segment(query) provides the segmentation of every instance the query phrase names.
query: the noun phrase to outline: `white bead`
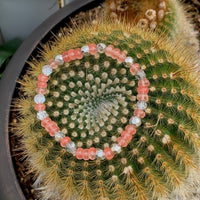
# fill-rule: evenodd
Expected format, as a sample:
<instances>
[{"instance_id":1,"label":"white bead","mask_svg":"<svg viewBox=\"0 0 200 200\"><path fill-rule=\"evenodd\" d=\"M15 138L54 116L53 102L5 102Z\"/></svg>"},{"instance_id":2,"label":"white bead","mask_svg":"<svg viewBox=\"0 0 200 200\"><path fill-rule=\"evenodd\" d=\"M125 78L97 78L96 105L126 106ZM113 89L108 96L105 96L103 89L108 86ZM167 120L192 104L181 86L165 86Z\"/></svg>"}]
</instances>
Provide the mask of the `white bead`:
<instances>
[{"instance_id":1,"label":"white bead","mask_svg":"<svg viewBox=\"0 0 200 200\"><path fill-rule=\"evenodd\" d=\"M86 45L86 46L81 47L81 50L84 56L85 54L85 56L89 55L89 46Z\"/></svg>"},{"instance_id":2,"label":"white bead","mask_svg":"<svg viewBox=\"0 0 200 200\"><path fill-rule=\"evenodd\" d=\"M57 61L59 65L63 65L64 63L64 61L62 55L56 55L55 59L56 63Z\"/></svg>"},{"instance_id":3,"label":"white bead","mask_svg":"<svg viewBox=\"0 0 200 200\"><path fill-rule=\"evenodd\" d=\"M45 102L45 96L41 94L37 94L36 96L35 94L34 100L36 104L43 103Z\"/></svg>"},{"instance_id":4,"label":"white bead","mask_svg":"<svg viewBox=\"0 0 200 200\"><path fill-rule=\"evenodd\" d=\"M100 44L97 44L97 51L100 53L104 53L106 48L106 45L102 43L98 43Z\"/></svg>"},{"instance_id":5,"label":"white bead","mask_svg":"<svg viewBox=\"0 0 200 200\"><path fill-rule=\"evenodd\" d=\"M105 159L103 158L105 158L104 151L100 149L97 149L96 154L97 158Z\"/></svg>"},{"instance_id":6,"label":"white bead","mask_svg":"<svg viewBox=\"0 0 200 200\"><path fill-rule=\"evenodd\" d=\"M138 101L137 104L137 108L143 110L145 110L147 107L147 103L144 101Z\"/></svg>"},{"instance_id":7,"label":"white bead","mask_svg":"<svg viewBox=\"0 0 200 200\"><path fill-rule=\"evenodd\" d=\"M146 75L144 71L140 69L138 70L136 75L140 77L138 78L142 78L140 79L145 78L146 78Z\"/></svg>"},{"instance_id":8,"label":"white bead","mask_svg":"<svg viewBox=\"0 0 200 200\"><path fill-rule=\"evenodd\" d=\"M122 147L118 146L118 144L113 144L111 148L112 151L115 152L120 153L121 152L121 148Z\"/></svg>"},{"instance_id":9,"label":"white bead","mask_svg":"<svg viewBox=\"0 0 200 200\"><path fill-rule=\"evenodd\" d=\"M46 65L44 67L43 65L42 71L44 75L49 76L53 71L51 67L52 66Z\"/></svg>"},{"instance_id":10,"label":"white bead","mask_svg":"<svg viewBox=\"0 0 200 200\"><path fill-rule=\"evenodd\" d=\"M135 116L130 119L130 124L136 125L137 127L141 125L141 119L138 117Z\"/></svg>"},{"instance_id":11,"label":"white bead","mask_svg":"<svg viewBox=\"0 0 200 200\"><path fill-rule=\"evenodd\" d=\"M134 62L133 58L131 57L126 57L125 61L125 65L128 67L130 67Z\"/></svg>"},{"instance_id":12,"label":"white bead","mask_svg":"<svg viewBox=\"0 0 200 200\"><path fill-rule=\"evenodd\" d=\"M48 115L46 111L41 111L37 112L37 118L40 120L42 120L46 118L47 116L48 118Z\"/></svg>"},{"instance_id":13,"label":"white bead","mask_svg":"<svg viewBox=\"0 0 200 200\"><path fill-rule=\"evenodd\" d=\"M76 152L76 147L75 143L71 141L72 142L67 143L66 148L66 149L68 152L73 154L74 156Z\"/></svg>"},{"instance_id":14,"label":"white bead","mask_svg":"<svg viewBox=\"0 0 200 200\"><path fill-rule=\"evenodd\" d=\"M63 138L65 137L65 134L61 131L59 131L55 133L55 140L58 142Z\"/></svg>"}]
</instances>

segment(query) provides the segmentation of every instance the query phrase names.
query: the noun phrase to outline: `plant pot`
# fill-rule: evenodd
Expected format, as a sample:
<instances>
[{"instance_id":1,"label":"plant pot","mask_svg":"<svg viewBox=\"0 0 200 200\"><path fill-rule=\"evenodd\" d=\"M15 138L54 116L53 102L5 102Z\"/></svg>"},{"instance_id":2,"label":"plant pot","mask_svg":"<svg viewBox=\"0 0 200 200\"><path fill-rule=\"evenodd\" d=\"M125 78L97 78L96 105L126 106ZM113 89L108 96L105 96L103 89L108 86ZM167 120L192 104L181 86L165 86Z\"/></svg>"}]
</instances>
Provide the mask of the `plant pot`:
<instances>
[{"instance_id":1,"label":"plant pot","mask_svg":"<svg viewBox=\"0 0 200 200\"><path fill-rule=\"evenodd\" d=\"M64 26L69 22L71 17L75 16L78 12L87 10L95 7L101 3L101 1L89 0L76 0L54 14L50 17L37 28L24 42L13 57L4 73L3 77L0 83L0 91L1 95L0 106L0 162L1 160L0 169L0 199L9 200L25 200L26 198L21 187L16 174L14 164L12 158L10 142L10 130L9 130L11 118L11 106L13 98L18 96L17 86L18 87L17 81L19 77L23 75L28 67L27 62L31 56L36 56L40 48L42 48L41 43L45 43L47 41L53 36L52 31L54 34L58 33L59 29Z\"/></svg>"}]
</instances>

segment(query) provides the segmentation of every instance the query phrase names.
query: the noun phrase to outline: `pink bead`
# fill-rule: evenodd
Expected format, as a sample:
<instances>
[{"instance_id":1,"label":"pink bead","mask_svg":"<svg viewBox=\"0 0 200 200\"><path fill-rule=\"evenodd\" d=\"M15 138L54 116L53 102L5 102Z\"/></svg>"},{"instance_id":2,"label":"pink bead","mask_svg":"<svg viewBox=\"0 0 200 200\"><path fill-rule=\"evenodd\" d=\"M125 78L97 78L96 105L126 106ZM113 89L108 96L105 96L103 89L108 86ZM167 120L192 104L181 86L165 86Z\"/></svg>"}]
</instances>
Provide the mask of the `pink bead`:
<instances>
[{"instance_id":1,"label":"pink bead","mask_svg":"<svg viewBox=\"0 0 200 200\"><path fill-rule=\"evenodd\" d=\"M89 149L89 158L90 160L94 160L96 157L96 148L92 147Z\"/></svg>"},{"instance_id":2,"label":"pink bead","mask_svg":"<svg viewBox=\"0 0 200 200\"><path fill-rule=\"evenodd\" d=\"M140 118L144 118L146 114L145 113L144 111L140 109L136 109L134 112L134 116L136 116Z\"/></svg>"},{"instance_id":3,"label":"pink bead","mask_svg":"<svg viewBox=\"0 0 200 200\"><path fill-rule=\"evenodd\" d=\"M93 55L97 54L97 45L94 43L93 43L89 45L89 52L92 56Z\"/></svg>"},{"instance_id":4,"label":"pink bead","mask_svg":"<svg viewBox=\"0 0 200 200\"><path fill-rule=\"evenodd\" d=\"M47 82L48 80L48 76L44 75L45 74L40 74L38 77L38 81Z\"/></svg>"},{"instance_id":5,"label":"pink bead","mask_svg":"<svg viewBox=\"0 0 200 200\"><path fill-rule=\"evenodd\" d=\"M57 69L58 68L58 64L60 64L53 59L52 59L50 60L49 61L49 65L50 65L52 69Z\"/></svg>"},{"instance_id":6,"label":"pink bead","mask_svg":"<svg viewBox=\"0 0 200 200\"><path fill-rule=\"evenodd\" d=\"M109 160L110 160L114 157L114 153L112 151L109 147L106 147L104 150L105 157Z\"/></svg>"},{"instance_id":7,"label":"pink bead","mask_svg":"<svg viewBox=\"0 0 200 200\"><path fill-rule=\"evenodd\" d=\"M35 104L34 108L36 111L40 111L45 110L46 107L45 104L41 103L37 104Z\"/></svg>"},{"instance_id":8,"label":"pink bead","mask_svg":"<svg viewBox=\"0 0 200 200\"><path fill-rule=\"evenodd\" d=\"M78 49L75 49L75 54L77 59L82 59L83 57L83 56L82 52L80 48L76 48Z\"/></svg>"},{"instance_id":9,"label":"pink bead","mask_svg":"<svg viewBox=\"0 0 200 200\"><path fill-rule=\"evenodd\" d=\"M122 137L123 138L129 142L131 139L132 141L132 134L127 131L122 131L121 135Z\"/></svg>"},{"instance_id":10,"label":"pink bead","mask_svg":"<svg viewBox=\"0 0 200 200\"><path fill-rule=\"evenodd\" d=\"M75 51L74 49L70 49L69 51L68 49L68 55L71 60L76 60L76 56Z\"/></svg>"},{"instance_id":11,"label":"pink bead","mask_svg":"<svg viewBox=\"0 0 200 200\"><path fill-rule=\"evenodd\" d=\"M54 136L56 132L60 131L59 130L59 127L57 125L54 121L51 121L47 122L47 123L45 127L45 130L48 131L51 136Z\"/></svg>"},{"instance_id":12,"label":"pink bead","mask_svg":"<svg viewBox=\"0 0 200 200\"><path fill-rule=\"evenodd\" d=\"M56 124L56 126L53 126L49 131L49 135L51 136L55 136L55 133L61 130L59 128Z\"/></svg>"},{"instance_id":13,"label":"pink bead","mask_svg":"<svg viewBox=\"0 0 200 200\"><path fill-rule=\"evenodd\" d=\"M41 122L41 125L42 127L46 127L47 123L48 123L52 120L48 117L44 118Z\"/></svg>"},{"instance_id":14,"label":"pink bead","mask_svg":"<svg viewBox=\"0 0 200 200\"><path fill-rule=\"evenodd\" d=\"M121 53L119 57L118 56L118 61L121 62L125 62L126 57L127 57L126 53L122 52Z\"/></svg>"},{"instance_id":15,"label":"pink bead","mask_svg":"<svg viewBox=\"0 0 200 200\"><path fill-rule=\"evenodd\" d=\"M117 138L118 145L122 147L126 147L128 144L126 140L122 137L118 137L120 138Z\"/></svg>"},{"instance_id":16,"label":"pink bead","mask_svg":"<svg viewBox=\"0 0 200 200\"><path fill-rule=\"evenodd\" d=\"M36 93L41 94L46 94L46 89L44 88L36 88Z\"/></svg>"},{"instance_id":17,"label":"pink bead","mask_svg":"<svg viewBox=\"0 0 200 200\"><path fill-rule=\"evenodd\" d=\"M67 137L65 137L60 140L60 144L62 147L66 147L66 145L72 140L70 138L66 136Z\"/></svg>"},{"instance_id":18,"label":"pink bead","mask_svg":"<svg viewBox=\"0 0 200 200\"><path fill-rule=\"evenodd\" d=\"M149 80L145 78L144 79L140 79L138 82L138 86L143 86L148 87L150 84Z\"/></svg>"},{"instance_id":19,"label":"pink bead","mask_svg":"<svg viewBox=\"0 0 200 200\"><path fill-rule=\"evenodd\" d=\"M134 125L127 125L125 128L125 129L127 132L132 134L132 135L136 134L136 129Z\"/></svg>"},{"instance_id":20,"label":"pink bead","mask_svg":"<svg viewBox=\"0 0 200 200\"><path fill-rule=\"evenodd\" d=\"M148 101L149 97L147 94L138 94L137 96L137 100L140 101Z\"/></svg>"},{"instance_id":21,"label":"pink bead","mask_svg":"<svg viewBox=\"0 0 200 200\"><path fill-rule=\"evenodd\" d=\"M138 94L147 94L149 92L149 88L147 87L141 86L140 85L137 89Z\"/></svg>"},{"instance_id":22,"label":"pink bead","mask_svg":"<svg viewBox=\"0 0 200 200\"><path fill-rule=\"evenodd\" d=\"M114 46L112 45L108 45L105 50L105 54L108 56L111 56L112 50L113 52Z\"/></svg>"},{"instance_id":23,"label":"pink bead","mask_svg":"<svg viewBox=\"0 0 200 200\"><path fill-rule=\"evenodd\" d=\"M78 148L76 151L76 158L80 160L81 159L83 159L83 148ZM66 146L66 145L65 144L65 146Z\"/></svg>"},{"instance_id":24,"label":"pink bead","mask_svg":"<svg viewBox=\"0 0 200 200\"><path fill-rule=\"evenodd\" d=\"M130 66L130 70L131 74L135 75L140 68L140 65L137 63L135 63Z\"/></svg>"},{"instance_id":25,"label":"pink bead","mask_svg":"<svg viewBox=\"0 0 200 200\"><path fill-rule=\"evenodd\" d=\"M120 49L116 48L112 50L114 51L111 52L111 56L113 59L117 59L120 55L121 53Z\"/></svg>"},{"instance_id":26,"label":"pink bead","mask_svg":"<svg viewBox=\"0 0 200 200\"><path fill-rule=\"evenodd\" d=\"M67 51L66 51L64 52L63 52L62 56L64 61L66 62L70 62L71 60L69 56Z\"/></svg>"},{"instance_id":27,"label":"pink bead","mask_svg":"<svg viewBox=\"0 0 200 200\"><path fill-rule=\"evenodd\" d=\"M83 159L85 160L89 160L89 149L83 149Z\"/></svg>"},{"instance_id":28,"label":"pink bead","mask_svg":"<svg viewBox=\"0 0 200 200\"><path fill-rule=\"evenodd\" d=\"M38 81L37 83L37 87L40 88L47 88L47 82Z\"/></svg>"}]
</instances>

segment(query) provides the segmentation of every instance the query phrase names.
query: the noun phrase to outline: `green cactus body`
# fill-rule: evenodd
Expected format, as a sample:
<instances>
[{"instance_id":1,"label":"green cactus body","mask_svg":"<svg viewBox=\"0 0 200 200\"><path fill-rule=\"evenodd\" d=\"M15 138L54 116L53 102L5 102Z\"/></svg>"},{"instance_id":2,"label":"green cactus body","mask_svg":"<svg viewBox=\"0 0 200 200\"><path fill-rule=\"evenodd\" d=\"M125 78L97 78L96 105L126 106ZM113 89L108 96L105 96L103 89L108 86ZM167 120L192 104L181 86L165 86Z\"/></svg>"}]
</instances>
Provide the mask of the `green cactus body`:
<instances>
[{"instance_id":1,"label":"green cactus body","mask_svg":"<svg viewBox=\"0 0 200 200\"><path fill-rule=\"evenodd\" d=\"M67 35L57 39L50 49L47 44L40 60L30 63L31 68L22 81L22 91L26 94L24 98L16 100L16 106L19 110L18 135L23 136L22 142L27 161L30 165L30 171L34 171L36 175L35 187L41 189L41 199L58 199L67 200L71 199L128 200L164 199L187 198L190 194L189 190L195 185L198 178L199 162L198 158L199 144L199 118L200 114L198 90L196 79L198 75L195 64L195 60L186 49L171 44L170 40L165 41L155 34L122 24L117 25L104 23L94 27L85 24L81 29L74 30L73 35ZM37 77L41 72L42 66L57 55L71 48L79 48L92 42L97 43L111 44L133 57L135 62L140 64L150 82L150 88L148 106L145 117L129 145L125 148L110 161L97 159L93 161L78 160L50 136L44 129L37 118L33 100L35 93ZM98 54L94 56L90 55L78 61L73 61L60 67L54 71L48 82L48 92L46 99L47 113L58 125L63 133L72 138L78 147L88 148L93 147L104 149L114 143L133 115L133 111L136 103L136 87L138 80L129 72L129 68L122 63L118 63L104 54ZM189 74L187 70L193 66Z\"/></svg>"}]
</instances>

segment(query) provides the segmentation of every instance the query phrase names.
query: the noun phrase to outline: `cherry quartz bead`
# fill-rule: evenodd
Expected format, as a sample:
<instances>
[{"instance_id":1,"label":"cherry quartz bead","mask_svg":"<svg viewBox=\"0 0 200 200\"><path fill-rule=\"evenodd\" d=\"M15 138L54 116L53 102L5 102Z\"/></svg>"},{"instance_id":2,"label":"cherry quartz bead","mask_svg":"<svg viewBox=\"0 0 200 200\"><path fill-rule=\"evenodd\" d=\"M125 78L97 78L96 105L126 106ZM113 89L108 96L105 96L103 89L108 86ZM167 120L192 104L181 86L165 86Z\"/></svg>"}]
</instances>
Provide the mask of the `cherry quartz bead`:
<instances>
[{"instance_id":1,"label":"cherry quartz bead","mask_svg":"<svg viewBox=\"0 0 200 200\"><path fill-rule=\"evenodd\" d=\"M53 59L52 59L50 60L49 61L49 65L50 65L52 69L57 69L59 64L58 62Z\"/></svg>"},{"instance_id":2,"label":"cherry quartz bead","mask_svg":"<svg viewBox=\"0 0 200 200\"><path fill-rule=\"evenodd\" d=\"M138 82L138 85L139 87L142 86L148 87L150 84L149 80L145 78L144 79L140 79Z\"/></svg>"},{"instance_id":3,"label":"cherry quartz bead","mask_svg":"<svg viewBox=\"0 0 200 200\"><path fill-rule=\"evenodd\" d=\"M106 158L109 160L111 160L114 156L114 152L108 147L104 149L104 153Z\"/></svg>"},{"instance_id":4,"label":"cherry quartz bead","mask_svg":"<svg viewBox=\"0 0 200 200\"><path fill-rule=\"evenodd\" d=\"M76 56L75 51L74 49L69 49L68 51L68 55L71 60L76 60Z\"/></svg>"},{"instance_id":5,"label":"cherry quartz bead","mask_svg":"<svg viewBox=\"0 0 200 200\"><path fill-rule=\"evenodd\" d=\"M117 60L120 62L125 62L126 56L127 58L126 53L122 52L121 53L118 58Z\"/></svg>"},{"instance_id":6,"label":"cherry quartz bead","mask_svg":"<svg viewBox=\"0 0 200 200\"><path fill-rule=\"evenodd\" d=\"M46 127L47 123L48 123L52 120L48 117L44 118L41 122L41 125L42 127Z\"/></svg>"},{"instance_id":7,"label":"cherry quartz bead","mask_svg":"<svg viewBox=\"0 0 200 200\"><path fill-rule=\"evenodd\" d=\"M45 88L43 89L47 88L47 82L39 81L37 83L37 87L40 88Z\"/></svg>"},{"instance_id":8,"label":"cherry quartz bead","mask_svg":"<svg viewBox=\"0 0 200 200\"><path fill-rule=\"evenodd\" d=\"M93 43L91 44L89 44L89 52L92 56L93 55L97 54L97 45Z\"/></svg>"},{"instance_id":9,"label":"cherry quartz bead","mask_svg":"<svg viewBox=\"0 0 200 200\"><path fill-rule=\"evenodd\" d=\"M117 141L119 146L124 147L125 147L129 144L128 143L123 137L118 137Z\"/></svg>"},{"instance_id":10,"label":"cherry quartz bead","mask_svg":"<svg viewBox=\"0 0 200 200\"><path fill-rule=\"evenodd\" d=\"M149 97L147 94L138 94L137 96L137 100L140 101L148 101Z\"/></svg>"},{"instance_id":11,"label":"cherry quartz bead","mask_svg":"<svg viewBox=\"0 0 200 200\"><path fill-rule=\"evenodd\" d=\"M125 129L127 132L132 134L132 135L136 134L136 129L134 125L127 125L125 128Z\"/></svg>"},{"instance_id":12,"label":"cherry quartz bead","mask_svg":"<svg viewBox=\"0 0 200 200\"><path fill-rule=\"evenodd\" d=\"M140 64L136 63L135 63L131 65L130 68L130 73L134 75L135 75L140 68Z\"/></svg>"},{"instance_id":13,"label":"cherry quartz bead","mask_svg":"<svg viewBox=\"0 0 200 200\"><path fill-rule=\"evenodd\" d=\"M38 81L47 82L48 80L48 76L44 75L45 74L40 74L38 77Z\"/></svg>"},{"instance_id":14,"label":"cherry quartz bead","mask_svg":"<svg viewBox=\"0 0 200 200\"><path fill-rule=\"evenodd\" d=\"M89 158L90 160L94 160L96 157L96 148L92 147L89 149Z\"/></svg>"},{"instance_id":15,"label":"cherry quartz bead","mask_svg":"<svg viewBox=\"0 0 200 200\"><path fill-rule=\"evenodd\" d=\"M57 125L53 126L49 131L49 135L51 136L55 136L55 133L61 130L59 128Z\"/></svg>"},{"instance_id":16,"label":"cherry quartz bead","mask_svg":"<svg viewBox=\"0 0 200 200\"><path fill-rule=\"evenodd\" d=\"M116 48L114 49L113 49L111 53L111 57L114 59L116 59L120 56L121 52L120 49Z\"/></svg>"},{"instance_id":17,"label":"cherry quartz bead","mask_svg":"<svg viewBox=\"0 0 200 200\"><path fill-rule=\"evenodd\" d=\"M140 109L136 109L134 112L134 116L136 116L140 118L144 118L146 114L145 113L144 111Z\"/></svg>"},{"instance_id":18,"label":"cherry quartz bead","mask_svg":"<svg viewBox=\"0 0 200 200\"><path fill-rule=\"evenodd\" d=\"M132 134L127 131L122 131L121 135L122 137L123 138L128 141L128 142L132 140Z\"/></svg>"},{"instance_id":19,"label":"cherry quartz bead","mask_svg":"<svg viewBox=\"0 0 200 200\"><path fill-rule=\"evenodd\" d=\"M59 131L59 127L57 125L54 121L50 121L46 124L45 128L46 132L47 130L51 136L53 135L54 136L55 135L54 132L58 132Z\"/></svg>"},{"instance_id":20,"label":"cherry quartz bead","mask_svg":"<svg viewBox=\"0 0 200 200\"><path fill-rule=\"evenodd\" d=\"M67 51L66 51L64 52L63 52L62 56L64 61L66 62L70 62L71 60L69 56Z\"/></svg>"},{"instance_id":21,"label":"cherry quartz bead","mask_svg":"<svg viewBox=\"0 0 200 200\"><path fill-rule=\"evenodd\" d=\"M40 111L45 110L46 107L45 104L41 103L37 104L35 104L34 108L36 111Z\"/></svg>"},{"instance_id":22,"label":"cherry quartz bead","mask_svg":"<svg viewBox=\"0 0 200 200\"><path fill-rule=\"evenodd\" d=\"M83 159L85 160L89 160L89 149L83 149Z\"/></svg>"},{"instance_id":23,"label":"cherry quartz bead","mask_svg":"<svg viewBox=\"0 0 200 200\"><path fill-rule=\"evenodd\" d=\"M138 94L147 94L149 92L149 88L147 87L141 86L140 85L137 89Z\"/></svg>"},{"instance_id":24,"label":"cherry quartz bead","mask_svg":"<svg viewBox=\"0 0 200 200\"><path fill-rule=\"evenodd\" d=\"M83 148L78 148L76 151L76 158L80 160L83 159Z\"/></svg>"},{"instance_id":25,"label":"cherry quartz bead","mask_svg":"<svg viewBox=\"0 0 200 200\"><path fill-rule=\"evenodd\" d=\"M75 49L75 54L77 59L82 59L83 57L83 56L82 52L80 48L76 48L78 49Z\"/></svg>"},{"instance_id":26,"label":"cherry quartz bead","mask_svg":"<svg viewBox=\"0 0 200 200\"><path fill-rule=\"evenodd\" d=\"M36 93L39 94L44 94L42 95L46 94L47 91L46 88L36 88Z\"/></svg>"},{"instance_id":27,"label":"cherry quartz bead","mask_svg":"<svg viewBox=\"0 0 200 200\"><path fill-rule=\"evenodd\" d=\"M66 147L66 146L70 141L71 143L71 141L70 137L66 137L68 136L65 137L60 140L60 144L62 147Z\"/></svg>"},{"instance_id":28,"label":"cherry quartz bead","mask_svg":"<svg viewBox=\"0 0 200 200\"><path fill-rule=\"evenodd\" d=\"M112 52L113 52L114 46L112 45L108 45L105 50L106 57L107 56L111 56Z\"/></svg>"}]
</instances>

